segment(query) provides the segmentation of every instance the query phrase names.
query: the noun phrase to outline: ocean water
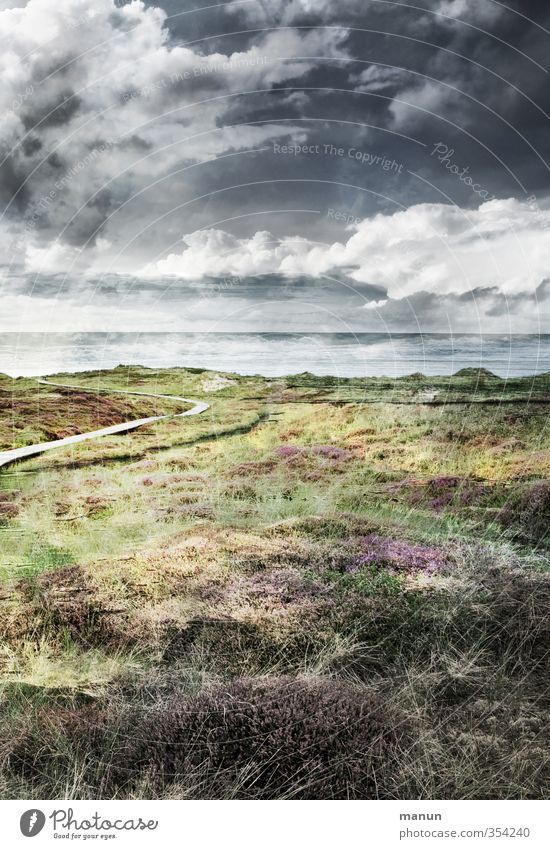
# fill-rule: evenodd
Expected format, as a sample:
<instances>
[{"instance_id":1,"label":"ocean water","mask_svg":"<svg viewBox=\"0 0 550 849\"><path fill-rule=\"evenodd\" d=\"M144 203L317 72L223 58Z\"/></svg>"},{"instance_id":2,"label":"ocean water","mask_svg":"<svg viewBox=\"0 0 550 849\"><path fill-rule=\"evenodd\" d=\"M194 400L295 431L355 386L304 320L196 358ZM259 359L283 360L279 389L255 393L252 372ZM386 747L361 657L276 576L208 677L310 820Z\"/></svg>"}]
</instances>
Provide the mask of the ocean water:
<instances>
[{"instance_id":1,"label":"ocean water","mask_svg":"<svg viewBox=\"0 0 550 849\"><path fill-rule=\"evenodd\" d=\"M278 376L308 371L315 374L345 377L378 376L400 376L418 372L428 375L449 375L464 367L483 367L502 377L532 375L550 371L550 335L524 335L336 333L196 333L150 334L128 333L113 334L93 333L76 334L60 333L0 333L0 371L16 377L112 368L119 364L138 364L155 368L180 366L199 367L250 375Z\"/></svg>"}]
</instances>

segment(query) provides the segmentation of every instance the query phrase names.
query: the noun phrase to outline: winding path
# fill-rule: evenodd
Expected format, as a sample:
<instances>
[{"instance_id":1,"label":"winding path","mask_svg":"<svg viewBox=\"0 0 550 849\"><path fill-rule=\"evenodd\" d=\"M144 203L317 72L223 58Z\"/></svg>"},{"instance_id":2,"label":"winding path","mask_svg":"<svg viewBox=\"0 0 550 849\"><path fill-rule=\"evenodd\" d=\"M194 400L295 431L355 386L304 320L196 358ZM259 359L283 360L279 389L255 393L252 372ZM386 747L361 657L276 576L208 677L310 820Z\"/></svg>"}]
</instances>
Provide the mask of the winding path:
<instances>
[{"instance_id":1,"label":"winding path","mask_svg":"<svg viewBox=\"0 0 550 849\"><path fill-rule=\"evenodd\" d=\"M111 392L125 394L168 399L193 404L192 408L181 413L153 416L121 423L97 430L55 440L0 452L0 467L10 464L19 460L39 455L53 449L104 436L127 432L151 423L171 418L177 418L200 414L210 408L208 403L176 396L117 389L89 389L85 387L51 382L40 378L37 383L62 388L93 392Z\"/></svg>"}]
</instances>

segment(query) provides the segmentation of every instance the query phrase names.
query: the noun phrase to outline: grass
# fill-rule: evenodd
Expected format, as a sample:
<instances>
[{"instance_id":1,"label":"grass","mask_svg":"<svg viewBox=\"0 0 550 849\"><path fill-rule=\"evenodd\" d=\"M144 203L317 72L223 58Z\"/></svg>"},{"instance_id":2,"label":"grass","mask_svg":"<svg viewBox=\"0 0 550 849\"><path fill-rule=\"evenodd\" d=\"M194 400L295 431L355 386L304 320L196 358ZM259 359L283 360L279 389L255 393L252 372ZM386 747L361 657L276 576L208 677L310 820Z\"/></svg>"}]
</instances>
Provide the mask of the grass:
<instances>
[{"instance_id":1,"label":"grass","mask_svg":"<svg viewBox=\"0 0 550 849\"><path fill-rule=\"evenodd\" d=\"M169 399L160 399L75 390L39 384L35 380L24 378L13 378L0 374L0 450L7 450L66 437L133 419L180 411L186 407Z\"/></svg>"},{"instance_id":2,"label":"grass","mask_svg":"<svg viewBox=\"0 0 550 849\"><path fill-rule=\"evenodd\" d=\"M548 703L548 544L550 440L545 418L550 391L547 375L504 382L487 373L467 370L452 378L335 379L301 375L274 380L189 369L153 370L125 365L111 371L51 377L87 390L48 399L49 423L66 421L69 403L73 427L89 430L92 415L114 415L115 397L96 391L106 387L207 399L211 409L187 420L168 419L133 433L71 446L7 468L0 476L0 727L1 794L6 798L543 798L548 791L548 745L543 729ZM36 386L22 381L0 433L8 433L24 408L38 434L45 420L32 418ZM115 412L134 417L142 398Z\"/></svg>"}]
</instances>

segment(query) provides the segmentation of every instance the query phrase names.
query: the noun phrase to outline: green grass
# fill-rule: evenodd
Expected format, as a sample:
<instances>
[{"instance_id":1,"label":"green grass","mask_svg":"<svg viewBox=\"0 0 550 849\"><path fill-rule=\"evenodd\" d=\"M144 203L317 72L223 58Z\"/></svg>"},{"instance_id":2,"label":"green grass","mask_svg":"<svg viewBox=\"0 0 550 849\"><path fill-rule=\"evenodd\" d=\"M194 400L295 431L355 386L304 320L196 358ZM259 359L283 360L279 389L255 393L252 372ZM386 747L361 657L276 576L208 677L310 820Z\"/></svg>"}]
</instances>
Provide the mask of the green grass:
<instances>
[{"instance_id":1,"label":"green grass","mask_svg":"<svg viewBox=\"0 0 550 849\"><path fill-rule=\"evenodd\" d=\"M49 426L61 430L70 408L72 425L82 432L118 398L96 390L112 388L206 399L211 408L200 416L166 420L131 433L72 446L9 467L0 473L0 670L3 738L1 792L6 798L184 797L303 798L377 795L383 798L541 798L548 784L548 753L543 731L549 637L547 620L550 435L546 426L549 376L503 381L485 372L463 371L453 378L331 379L305 374L274 380L189 369L155 370L123 365L111 371L51 377L87 390L44 398ZM132 749L132 768L124 776L115 768L133 737L151 733L146 717L160 726L179 710L200 728L205 704L215 704L217 745L207 752L200 734L193 744L201 758L174 762L168 749L153 772L146 766L147 752ZM355 765L347 738L340 741L342 763L323 749L322 737L333 734L324 704L337 711L369 710L379 737L361 738L366 763L376 763L378 739L387 740L387 767L376 772L376 784ZM390 560L355 568L373 538L436 548L447 565L431 574ZM24 407L29 416L27 437L44 433L45 418L32 413L37 387L27 379L5 389L0 435L7 439ZM233 693L248 693L247 729L262 736L262 761L247 749L231 754ZM287 708L311 739L310 752L289 771L291 751L276 748ZM130 395L129 407L108 408L108 415L134 415L144 400ZM272 713L270 693L277 693L281 714ZM318 710L318 732L306 717ZM304 768L319 779L298 780ZM154 409L171 412L160 399ZM352 775L343 791L342 774Z\"/></svg>"}]
</instances>

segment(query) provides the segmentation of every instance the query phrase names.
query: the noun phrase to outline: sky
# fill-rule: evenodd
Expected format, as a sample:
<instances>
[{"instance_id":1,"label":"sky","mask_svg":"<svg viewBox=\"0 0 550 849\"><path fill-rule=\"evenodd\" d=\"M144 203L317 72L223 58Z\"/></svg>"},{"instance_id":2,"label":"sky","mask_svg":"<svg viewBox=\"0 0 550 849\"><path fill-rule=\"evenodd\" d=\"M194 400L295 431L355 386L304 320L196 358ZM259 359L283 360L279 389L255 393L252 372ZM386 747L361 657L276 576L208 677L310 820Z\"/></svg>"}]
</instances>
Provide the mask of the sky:
<instances>
[{"instance_id":1,"label":"sky","mask_svg":"<svg viewBox=\"0 0 550 849\"><path fill-rule=\"evenodd\" d=\"M544 0L235 0L217 4L202 0L165 0L159 5L138 0L9 0L0 3L0 206L1 286L0 332L344 331L550 333L550 8Z\"/></svg>"}]
</instances>

